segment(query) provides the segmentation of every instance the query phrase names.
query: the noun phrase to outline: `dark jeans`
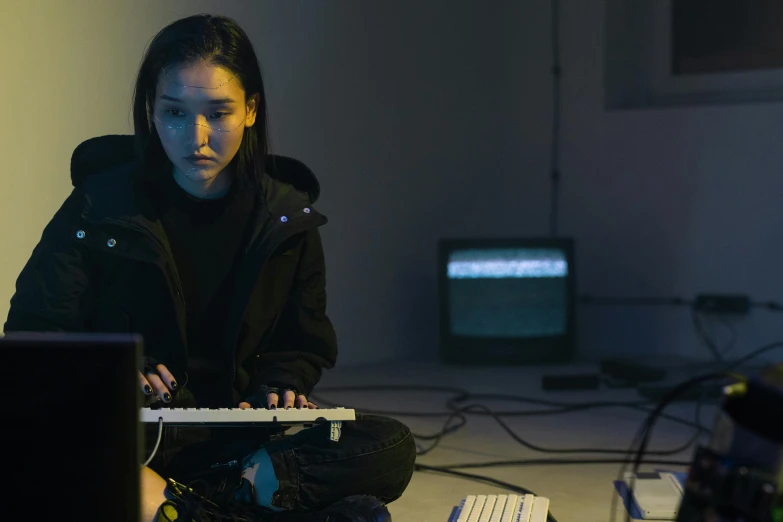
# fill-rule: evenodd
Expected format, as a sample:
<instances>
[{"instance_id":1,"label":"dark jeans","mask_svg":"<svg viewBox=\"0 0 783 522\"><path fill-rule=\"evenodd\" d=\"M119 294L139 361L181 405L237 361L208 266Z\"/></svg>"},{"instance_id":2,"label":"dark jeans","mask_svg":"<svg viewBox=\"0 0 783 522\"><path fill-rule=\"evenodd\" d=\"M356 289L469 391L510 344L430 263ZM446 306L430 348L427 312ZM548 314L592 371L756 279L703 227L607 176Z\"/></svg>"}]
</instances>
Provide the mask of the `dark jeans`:
<instances>
[{"instance_id":1,"label":"dark jeans","mask_svg":"<svg viewBox=\"0 0 783 522\"><path fill-rule=\"evenodd\" d=\"M331 441L329 423L304 429L293 435L262 428L213 428L208 430L209 438L188 445L169 458L163 458L154 469L162 475L184 483L200 478L208 479L222 472L241 473L242 460L262 447L266 449L271 459L279 486L272 499L272 505L283 509L300 510L318 510L351 495L372 495L387 503L400 497L411 479L416 454L415 443L408 427L396 420L380 416L357 414L356 421L343 422L340 441ZM183 429L174 439L182 439L188 432Z\"/></svg>"}]
</instances>

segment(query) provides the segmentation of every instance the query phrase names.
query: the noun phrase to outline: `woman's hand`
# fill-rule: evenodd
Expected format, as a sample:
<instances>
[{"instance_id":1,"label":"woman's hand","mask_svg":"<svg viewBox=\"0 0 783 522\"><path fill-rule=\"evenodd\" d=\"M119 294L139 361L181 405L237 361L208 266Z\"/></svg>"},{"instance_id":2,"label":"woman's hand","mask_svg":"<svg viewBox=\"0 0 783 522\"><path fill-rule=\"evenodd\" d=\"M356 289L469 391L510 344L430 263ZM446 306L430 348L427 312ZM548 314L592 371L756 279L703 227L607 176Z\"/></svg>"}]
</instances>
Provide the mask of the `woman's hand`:
<instances>
[{"instance_id":1,"label":"woman's hand","mask_svg":"<svg viewBox=\"0 0 783 522\"><path fill-rule=\"evenodd\" d=\"M146 367L143 373L139 371L139 384L145 395L149 396L154 394L166 403L172 402L172 393L178 389L178 385L175 378L167 368L162 364L157 364L153 367Z\"/></svg>"},{"instance_id":2,"label":"woman's hand","mask_svg":"<svg viewBox=\"0 0 783 522\"><path fill-rule=\"evenodd\" d=\"M293 391L288 390L283 393L282 402L280 402L280 398L278 394L274 392L270 392L266 395L267 409L276 409L277 407L288 409L295 407L299 409L316 409L319 407L313 403L308 401L305 395L296 395ZM249 403L244 401L239 403L239 408L245 409L254 407Z\"/></svg>"}]
</instances>

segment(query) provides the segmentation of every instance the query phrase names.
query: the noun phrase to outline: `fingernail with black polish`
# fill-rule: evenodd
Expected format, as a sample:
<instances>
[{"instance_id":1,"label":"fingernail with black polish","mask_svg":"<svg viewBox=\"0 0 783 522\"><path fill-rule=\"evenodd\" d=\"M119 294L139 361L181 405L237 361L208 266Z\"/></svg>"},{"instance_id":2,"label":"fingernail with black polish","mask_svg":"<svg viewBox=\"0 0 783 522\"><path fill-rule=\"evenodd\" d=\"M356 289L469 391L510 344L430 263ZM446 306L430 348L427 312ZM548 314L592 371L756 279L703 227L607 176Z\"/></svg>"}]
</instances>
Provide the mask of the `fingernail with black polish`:
<instances>
[{"instance_id":1,"label":"fingernail with black polish","mask_svg":"<svg viewBox=\"0 0 783 522\"><path fill-rule=\"evenodd\" d=\"M167 391L165 394L164 392L163 399L166 403L167 402L171 401L171 396Z\"/></svg>"},{"instance_id":2,"label":"fingernail with black polish","mask_svg":"<svg viewBox=\"0 0 783 522\"><path fill-rule=\"evenodd\" d=\"M145 385L144 388L144 392L147 396L148 395L152 393L152 389L149 385Z\"/></svg>"},{"instance_id":3,"label":"fingernail with black polish","mask_svg":"<svg viewBox=\"0 0 783 522\"><path fill-rule=\"evenodd\" d=\"M292 408L290 406L286 406L285 409L288 410Z\"/></svg>"},{"instance_id":4,"label":"fingernail with black polish","mask_svg":"<svg viewBox=\"0 0 783 522\"><path fill-rule=\"evenodd\" d=\"M270 405L270 409L276 409L276 405Z\"/></svg>"},{"instance_id":5,"label":"fingernail with black polish","mask_svg":"<svg viewBox=\"0 0 783 522\"><path fill-rule=\"evenodd\" d=\"M171 381L171 387L174 391L175 390L178 388L178 385L176 381Z\"/></svg>"}]
</instances>

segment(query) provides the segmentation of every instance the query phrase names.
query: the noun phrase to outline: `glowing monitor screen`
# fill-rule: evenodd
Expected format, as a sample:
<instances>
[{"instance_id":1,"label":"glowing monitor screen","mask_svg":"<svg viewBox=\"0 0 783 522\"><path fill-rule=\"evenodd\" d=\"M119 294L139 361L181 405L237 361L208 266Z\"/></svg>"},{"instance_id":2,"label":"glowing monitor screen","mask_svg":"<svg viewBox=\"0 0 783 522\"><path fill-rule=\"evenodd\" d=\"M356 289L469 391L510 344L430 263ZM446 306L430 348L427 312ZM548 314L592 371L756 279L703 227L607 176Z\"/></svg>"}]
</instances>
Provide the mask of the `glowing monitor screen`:
<instances>
[{"instance_id":1,"label":"glowing monitor screen","mask_svg":"<svg viewBox=\"0 0 783 522\"><path fill-rule=\"evenodd\" d=\"M449 313L451 334L459 336L493 338L523 338L559 336L565 334L568 314L568 292L567 277L569 269L566 252L551 248L517 248L493 249L459 249L449 253L447 268Z\"/></svg>"}]
</instances>

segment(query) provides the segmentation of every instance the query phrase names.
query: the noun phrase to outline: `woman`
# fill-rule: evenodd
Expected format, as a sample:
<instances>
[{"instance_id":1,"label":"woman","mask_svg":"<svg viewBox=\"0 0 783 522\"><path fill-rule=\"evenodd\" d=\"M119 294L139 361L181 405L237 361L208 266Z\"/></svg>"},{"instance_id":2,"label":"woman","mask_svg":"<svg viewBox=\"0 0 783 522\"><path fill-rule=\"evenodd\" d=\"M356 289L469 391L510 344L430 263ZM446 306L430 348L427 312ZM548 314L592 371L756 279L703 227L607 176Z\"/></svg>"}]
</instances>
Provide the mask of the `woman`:
<instances>
[{"instance_id":1,"label":"woman","mask_svg":"<svg viewBox=\"0 0 783 522\"><path fill-rule=\"evenodd\" d=\"M145 357L139 384L148 401L164 406L316 408L308 399L324 368L333 368L337 354L336 335L325 313L324 257L318 228L327 220L311 207L320 192L316 178L301 162L268 154L264 89L257 59L247 35L232 19L200 14L174 22L159 33L149 45L137 77L134 98L134 155L123 137L109 136L86 141L75 151L72 172L75 189L51 221L19 278L4 331L55 331L136 332L144 337ZM339 443L329 442L323 425L291 435L259 429L166 428L158 453L143 474L143 502L147 518L206 517L204 505L212 515L252 512L253 520L388 520L384 504L400 497L411 477L416 448L408 428L389 418L357 415L357 421L345 424ZM199 492L217 505L202 500L179 483L199 484ZM87 173L77 168L80 163L92 164ZM242 502L261 508L237 507Z\"/></svg>"}]
</instances>

